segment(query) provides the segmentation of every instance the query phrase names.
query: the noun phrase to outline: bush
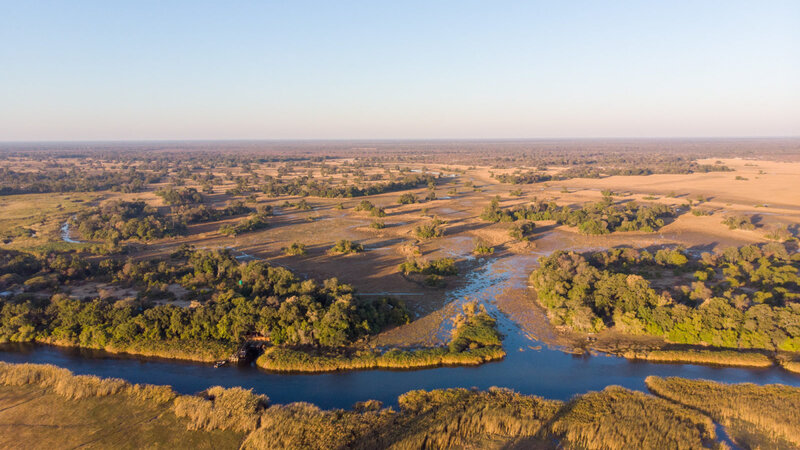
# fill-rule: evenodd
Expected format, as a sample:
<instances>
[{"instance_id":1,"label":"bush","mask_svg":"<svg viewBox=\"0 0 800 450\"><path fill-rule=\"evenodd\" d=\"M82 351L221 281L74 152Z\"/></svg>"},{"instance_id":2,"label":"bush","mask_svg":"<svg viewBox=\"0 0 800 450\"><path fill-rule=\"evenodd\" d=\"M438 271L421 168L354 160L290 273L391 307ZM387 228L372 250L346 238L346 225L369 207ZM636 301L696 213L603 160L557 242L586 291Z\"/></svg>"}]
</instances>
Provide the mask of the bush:
<instances>
[{"instance_id":1,"label":"bush","mask_svg":"<svg viewBox=\"0 0 800 450\"><path fill-rule=\"evenodd\" d=\"M736 229L747 230L753 230L756 228L749 216L739 215L735 215L726 217L722 222L723 224L728 226L732 230Z\"/></svg>"},{"instance_id":2,"label":"bush","mask_svg":"<svg viewBox=\"0 0 800 450\"><path fill-rule=\"evenodd\" d=\"M340 240L335 243L335 245L328 250L328 254L346 254L359 253L364 251L364 248L362 244L357 243L347 240Z\"/></svg>"},{"instance_id":3,"label":"bush","mask_svg":"<svg viewBox=\"0 0 800 450\"><path fill-rule=\"evenodd\" d=\"M398 204L404 205L416 203L418 201L417 200L416 196L412 193L403 193L398 200Z\"/></svg>"},{"instance_id":4,"label":"bush","mask_svg":"<svg viewBox=\"0 0 800 450\"><path fill-rule=\"evenodd\" d=\"M307 254L306 245L298 242L293 242L292 244L284 249L284 253L288 256L304 256Z\"/></svg>"},{"instance_id":5,"label":"bush","mask_svg":"<svg viewBox=\"0 0 800 450\"><path fill-rule=\"evenodd\" d=\"M436 238L443 236L444 232L443 228L441 226L444 222L438 219L435 219L429 223L416 226L414 230L415 236L420 239L426 240Z\"/></svg>"},{"instance_id":6,"label":"bush","mask_svg":"<svg viewBox=\"0 0 800 450\"><path fill-rule=\"evenodd\" d=\"M473 251L474 255L490 255L494 253L494 248L480 241L475 241L475 247Z\"/></svg>"}]
</instances>

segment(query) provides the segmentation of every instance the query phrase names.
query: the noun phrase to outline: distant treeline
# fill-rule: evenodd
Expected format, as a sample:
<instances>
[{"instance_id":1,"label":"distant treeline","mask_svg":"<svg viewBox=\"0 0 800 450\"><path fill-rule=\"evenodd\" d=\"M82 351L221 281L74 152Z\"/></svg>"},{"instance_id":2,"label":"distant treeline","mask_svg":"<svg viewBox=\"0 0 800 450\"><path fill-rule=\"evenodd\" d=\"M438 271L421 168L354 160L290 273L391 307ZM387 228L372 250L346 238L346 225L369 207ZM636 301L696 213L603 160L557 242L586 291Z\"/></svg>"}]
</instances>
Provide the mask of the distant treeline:
<instances>
[{"instance_id":1,"label":"distant treeline","mask_svg":"<svg viewBox=\"0 0 800 450\"><path fill-rule=\"evenodd\" d=\"M76 169L68 170L54 170L23 172L0 168L0 195L64 192L92 192L109 190L127 193L140 192L149 184L160 182L164 174L152 172L148 173L134 170L122 171L102 171L98 173Z\"/></svg>"},{"instance_id":2,"label":"distant treeline","mask_svg":"<svg viewBox=\"0 0 800 450\"><path fill-rule=\"evenodd\" d=\"M673 342L688 344L707 344L721 347L800 351L800 253L789 253L782 244L771 243L760 246L750 245L739 248L730 248L717 255L705 253L698 257L679 248L661 249L654 253L630 248L619 248L591 254L559 251L540 259L540 267L531 274L531 282L553 323L575 330L594 332L610 327L632 334L650 334L664 337Z\"/></svg>"},{"instance_id":3,"label":"distant treeline","mask_svg":"<svg viewBox=\"0 0 800 450\"><path fill-rule=\"evenodd\" d=\"M289 180L271 179L260 187L261 192L271 196L311 196L333 198L348 198L366 196L436 185L436 177L429 174L406 174L400 180L377 183L368 186L360 187L354 185L334 186L326 181L310 179L304 176Z\"/></svg>"}]
</instances>

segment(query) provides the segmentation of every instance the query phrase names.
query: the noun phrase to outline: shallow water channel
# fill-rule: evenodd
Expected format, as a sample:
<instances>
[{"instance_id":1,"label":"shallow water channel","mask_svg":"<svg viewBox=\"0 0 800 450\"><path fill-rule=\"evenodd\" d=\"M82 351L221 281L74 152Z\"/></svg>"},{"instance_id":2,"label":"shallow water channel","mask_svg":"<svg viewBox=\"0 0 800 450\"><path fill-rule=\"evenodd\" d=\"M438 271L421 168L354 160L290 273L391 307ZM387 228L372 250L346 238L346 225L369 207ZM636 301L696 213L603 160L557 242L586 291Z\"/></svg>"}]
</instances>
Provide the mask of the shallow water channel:
<instances>
[{"instance_id":1,"label":"shallow water channel","mask_svg":"<svg viewBox=\"0 0 800 450\"><path fill-rule=\"evenodd\" d=\"M726 368L695 365L648 363L609 356L573 355L541 345L521 331L518 325L498 311L491 301L506 288L523 288L536 258L536 254L493 259L468 275L466 285L449 293L452 301L475 300L485 305L490 312L497 317L501 332L505 335L504 346L508 354L504 360L475 367L448 367L411 371L374 370L313 374L285 374L269 373L252 366L214 368L207 364L154 359L110 354L102 351L62 348L29 344L0 344L0 360L10 362L48 363L67 368L76 373L122 378L135 383L169 384L182 393L195 393L214 385L246 387L267 395L276 403L307 401L324 408L349 408L357 401L376 399L388 405L396 405L398 395L411 390L459 387L484 389L494 386L506 387L522 393L563 400L591 390L600 390L609 385L618 385L637 390L645 390L644 379L649 375L699 378L727 382L778 383L800 386L800 377L777 367L765 369ZM448 333L448 320L438 332Z\"/></svg>"}]
</instances>

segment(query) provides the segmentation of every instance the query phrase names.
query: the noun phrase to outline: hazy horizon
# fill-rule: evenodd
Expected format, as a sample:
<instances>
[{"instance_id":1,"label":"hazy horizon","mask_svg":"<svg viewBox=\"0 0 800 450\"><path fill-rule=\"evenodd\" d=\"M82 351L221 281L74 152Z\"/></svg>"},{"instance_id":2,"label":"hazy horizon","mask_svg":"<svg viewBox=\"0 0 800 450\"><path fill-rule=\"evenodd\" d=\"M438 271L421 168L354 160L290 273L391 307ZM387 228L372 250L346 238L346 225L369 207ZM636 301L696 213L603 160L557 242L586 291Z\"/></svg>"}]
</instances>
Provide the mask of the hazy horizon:
<instances>
[{"instance_id":1,"label":"hazy horizon","mask_svg":"<svg viewBox=\"0 0 800 450\"><path fill-rule=\"evenodd\" d=\"M0 142L300 140L400 140L722 138L796 137L800 135L800 3L788 1L746 2L597 3L512 2L500 5L477 2L413 2L400 4L300 2L223 5L207 2L137 3L75 2L7 3L0 21L0 57L5 64L0 76Z\"/></svg>"}]
</instances>

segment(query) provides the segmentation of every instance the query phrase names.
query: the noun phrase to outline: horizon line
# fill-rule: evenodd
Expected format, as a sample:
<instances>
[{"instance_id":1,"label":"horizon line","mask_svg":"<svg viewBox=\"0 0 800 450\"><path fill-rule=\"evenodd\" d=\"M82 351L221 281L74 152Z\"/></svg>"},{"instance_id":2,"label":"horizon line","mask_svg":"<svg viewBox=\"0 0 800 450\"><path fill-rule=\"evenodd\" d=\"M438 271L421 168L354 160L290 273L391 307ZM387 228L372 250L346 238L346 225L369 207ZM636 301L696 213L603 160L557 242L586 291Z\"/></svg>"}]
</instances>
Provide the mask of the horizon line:
<instances>
[{"instance_id":1,"label":"horizon line","mask_svg":"<svg viewBox=\"0 0 800 450\"><path fill-rule=\"evenodd\" d=\"M89 143L171 143L175 142L198 143L245 143L268 142L460 142L505 141L559 141L646 140L749 140L758 139L800 139L800 135L761 135L739 136L704 135L702 136L620 136L574 137L523 137L437 138L408 137L398 138L366 138L362 137L354 138L152 138L130 139L82 139L0 140L0 145L13 144L50 144Z\"/></svg>"}]
</instances>

